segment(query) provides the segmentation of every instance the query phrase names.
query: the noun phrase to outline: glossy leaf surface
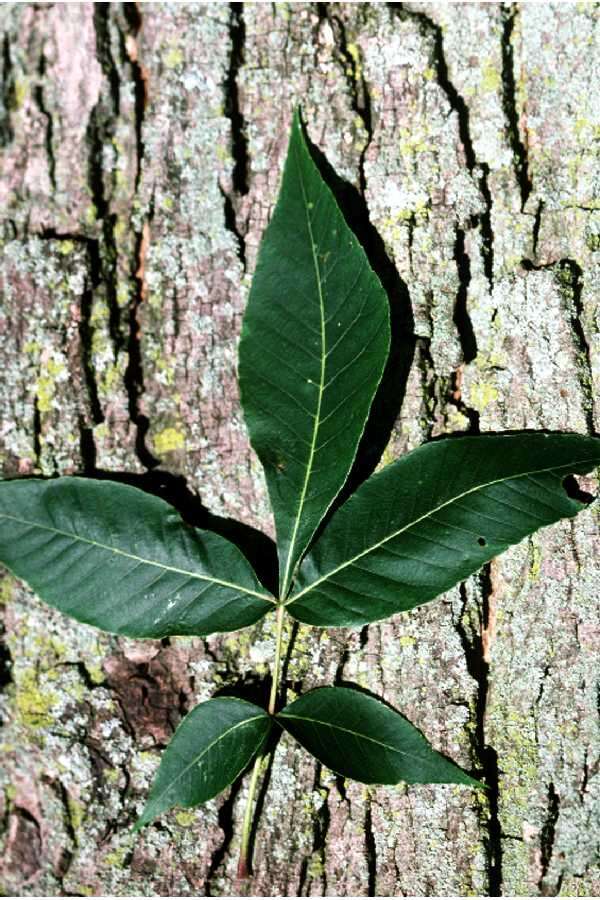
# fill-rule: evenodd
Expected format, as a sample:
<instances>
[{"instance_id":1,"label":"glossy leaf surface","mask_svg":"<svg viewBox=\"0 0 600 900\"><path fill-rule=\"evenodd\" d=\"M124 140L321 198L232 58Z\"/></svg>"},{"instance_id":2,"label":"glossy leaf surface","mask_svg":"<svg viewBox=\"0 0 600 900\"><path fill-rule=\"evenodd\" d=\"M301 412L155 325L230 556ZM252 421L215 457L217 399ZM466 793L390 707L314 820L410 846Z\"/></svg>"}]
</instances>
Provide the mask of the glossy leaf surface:
<instances>
[{"instance_id":1,"label":"glossy leaf surface","mask_svg":"<svg viewBox=\"0 0 600 900\"><path fill-rule=\"evenodd\" d=\"M192 807L211 799L235 781L259 751L272 726L272 718L258 706L236 698L224 697L210 700L197 706L183 719L163 755L145 808L135 827L139 829L166 810L174 806Z\"/></svg>"},{"instance_id":2,"label":"glossy leaf surface","mask_svg":"<svg viewBox=\"0 0 600 900\"><path fill-rule=\"evenodd\" d=\"M572 434L525 433L449 439L424 445L367 480L335 516L300 568L296 593L287 608L298 620L315 625L361 625L425 603L477 570L481 565L538 528L577 513L586 505L568 496L562 484L567 473L586 474L600 463L600 439Z\"/></svg>"},{"instance_id":3,"label":"glossy leaf surface","mask_svg":"<svg viewBox=\"0 0 600 900\"><path fill-rule=\"evenodd\" d=\"M110 632L137 637L159 638L169 635L202 635L218 631L230 631L252 624L273 607L246 559L234 545L215 534L188 527L169 504L136 488L113 482L71 477L57 479L8 481L0 484L0 559L13 573L27 582L42 600L78 620Z\"/></svg>"},{"instance_id":4,"label":"glossy leaf surface","mask_svg":"<svg viewBox=\"0 0 600 900\"><path fill-rule=\"evenodd\" d=\"M281 596L285 596L295 566L324 515L341 488L350 469L389 351L389 306L385 292L310 155L296 113L279 196L273 216L262 241L243 326L239 355L239 378L242 402L252 443L264 467L276 526L280 565Z\"/></svg>"},{"instance_id":5,"label":"glossy leaf surface","mask_svg":"<svg viewBox=\"0 0 600 900\"><path fill-rule=\"evenodd\" d=\"M395 784L401 781L412 783L455 783L471 785L479 784L453 763L434 750L424 736L401 715L376 699L353 689L340 687L324 687L305 694L287 706L276 716L281 724L299 743L328 768L344 776L369 784Z\"/></svg>"}]
</instances>

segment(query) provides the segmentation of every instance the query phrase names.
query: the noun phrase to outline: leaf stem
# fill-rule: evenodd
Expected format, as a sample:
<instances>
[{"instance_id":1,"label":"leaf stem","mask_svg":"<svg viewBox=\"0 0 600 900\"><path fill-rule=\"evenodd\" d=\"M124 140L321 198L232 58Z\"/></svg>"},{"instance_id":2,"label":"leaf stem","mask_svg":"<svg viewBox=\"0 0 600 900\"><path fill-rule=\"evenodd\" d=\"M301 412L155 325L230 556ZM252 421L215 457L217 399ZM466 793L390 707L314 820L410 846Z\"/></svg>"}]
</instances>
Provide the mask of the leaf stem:
<instances>
[{"instance_id":1,"label":"leaf stem","mask_svg":"<svg viewBox=\"0 0 600 900\"><path fill-rule=\"evenodd\" d=\"M268 709L269 715L275 715L275 710L280 676L282 652L283 625L285 609L284 604L278 605L276 624L276 641L275 658L272 679Z\"/></svg>"},{"instance_id":2,"label":"leaf stem","mask_svg":"<svg viewBox=\"0 0 600 900\"><path fill-rule=\"evenodd\" d=\"M252 814L254 806L254 798L263 761L266 755L262 753L258 755L255 761L252 773L245 812L242 833L242 839L237 871L237 875L238 879L246 879L251 873L251 860L249 860L249 850L252 822Z\"/></svg>"},{"instance_id":3,"label":"leaf stem","mask_svg":"<svg viewBox=\"0 0 600 900\"><path fill-rule=\"evenodd\" d=\"M251 873L251 860L249 856L249 850L252 827L252 816L254 808L254 801L262 765L268 754L264 750L256 757L251 777L245 811L243 824L241 845L237 873L238 879L246 879ZM281 668L283 640L283 626L285 610L284 604L280 604L277 610L275 655L268 709L270 716L275 714Z\"/></svg>"}]
</instances>

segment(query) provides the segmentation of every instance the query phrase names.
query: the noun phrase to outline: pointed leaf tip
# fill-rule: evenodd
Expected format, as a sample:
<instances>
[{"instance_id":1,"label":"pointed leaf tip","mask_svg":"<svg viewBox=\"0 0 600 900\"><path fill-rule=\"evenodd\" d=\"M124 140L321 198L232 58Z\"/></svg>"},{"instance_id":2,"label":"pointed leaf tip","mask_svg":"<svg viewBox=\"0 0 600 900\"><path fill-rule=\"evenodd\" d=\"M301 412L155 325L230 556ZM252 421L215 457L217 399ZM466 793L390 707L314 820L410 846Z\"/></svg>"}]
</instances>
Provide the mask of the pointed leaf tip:
<instances>
[{"instance_id":1,"label":"pointed leaf tip","mask_svg":"<svg viewBox=\"0 0 600 900\"><path fill-rule=\"evenodd\" d=\"M249 702L233 697L214 698L198 705L182 720L162 757L147 803L133 830L138 831L162 813L174 806L193 807L205 802L218 794L236 780L260 750L272 728L272 720L266 711Z\"/></svg>"},{"instance_id":2,"label":"pointed leaf tip","mask_svg":"<svg viewBox=\"0 0 600 900\"><path fill-rule=\"evenodd\" d=\"M239 353L239 379L241 398L250 438L264 468L276 526L280 564L280 596L286 596L297 564L326 512L341 489L354 460L365 423L388 356L390 338L389 303L384 290L314 162L305 139L300 110L296 106L280 190L274 213L262 241L243 324Z\"/></svg>"},{"instance_id":3,"label":"pointed leaf tip","mask_svg":"<svg viewBox=\"0 0 600 900\"><path fill-rule=\"evenodd\" d=\"M277 715L281 725L315 757L334 772L367 784L428 783L452 783L475 787L484 787L451 761L433 749L422 733L400 714L380 701L355 689L339 687L322 687L312 691L294 701Z\"/></svg>"}]
</instances>

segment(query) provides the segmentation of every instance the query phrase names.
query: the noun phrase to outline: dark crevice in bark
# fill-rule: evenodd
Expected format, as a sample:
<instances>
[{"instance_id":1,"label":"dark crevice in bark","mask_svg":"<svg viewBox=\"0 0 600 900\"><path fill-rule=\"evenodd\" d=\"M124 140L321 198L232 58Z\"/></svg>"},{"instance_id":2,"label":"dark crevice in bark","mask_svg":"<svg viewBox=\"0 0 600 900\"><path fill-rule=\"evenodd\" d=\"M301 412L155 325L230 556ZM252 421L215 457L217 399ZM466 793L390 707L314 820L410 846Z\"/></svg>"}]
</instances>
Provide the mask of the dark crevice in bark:
<instances>
[{"instance_id":1,"label":"dark crevice in bark","mask_svg":"<svg viewBox=\"0 0 600 900\"><path fill-rule=\"evenodd\" d=\"M579 788L579 792L582 802L584 802L590 775L590 769L588 759L588 748L585 748L581 782Z\"/></svg>"},{"instance_id":2,"label":"dark crevice in bark","mask_svg":"<svg viewBox=\"0 0 600 900\"><path fill-rule=\"evenodd\" d=\"M539 706L543 697L547 679L551 671L551 664L546 664L542 673L538 693L534 702L533 709L534 714L533 718L534 726L534 730L536 743L539 743L538 721L539 719Z\"/></svg>"},{"instance_id":3,"label":"dark crevice in bark","mask_svg":"<svg viewBox=\"0 0 600 900\"><path fill-rule=\"evenodd\" d=\"M344 679L344 670L350 656L350 653L348 647L344 647L341 654L335 673L333 681L334 685L339 685L343 683Z\"/></svg>"},{"instance_id":4,"label":"dark crevice in bark","mask_svg":"<svg viewBox=\"0 0 600 900\"><path fill-rule=\"evenodd\" d=\"M248 142L246 132L246 122L241 109L238 82L239 73L244 63L245 27L242 3L231 2L229 6L229 27L230 49L228 73L223 83L225 112L230 121L231 135L231 149L233 164L231 175L231 193L219 184L219 189L223 202L224 225L233 236L242 268L246 272L246 250L245 235L239 226L237 215L237 200L248 193L249 187L248 179L249 163Z\"/></svg>"},{"instance_id":5,"label":"dark crevice in bark","mask_svg":"<svg viewBox=\"0 0 600 900\"><path fill-rule=\"evenodd\" d=\"M519 186L521 201L521 211L523 211L532 190L532 182L529 173L527 149L521 139L519 127L519 117L517 106L515 73L514 50L512 39L513 35L515 20L519 13L519 8L517 4L507 5L503 3L501 10L501 16L503 27L501 44L502 56L502 96L503 110L507 125L508 139L513 155L513 163L516 179Z\"/></svg>"},{"instance_id":6,"label":"dark crevice in bark","mask_svg":"<svg viewBox=\"0 0 600 900\"><path fill-rule=\"evenodd\" d=\"M212 883L226 856L235 834L234 827L234 810L241 786L241 781L238 781L232 788L227 798L221 805L218 812L218 825L223 834L223 838L213 852L208 866L203 889L204 896L212 897Z\"/></svg>"},{"instance_id":7,"label":"dark crevice in bark","mask_svg":"<svg viewBox=\"0 0 600 900\"><path fill-rule=\"evenodd\" d=\"M371 798L366 799L365 816L365 848L368 876L367 896L372 897L377 896L377 856L375 838L372 820L372 807Z\"/></svg>"},{"instance_id":8,"label":"dark crevice in bark","mask_svg":"<svg viewBox=\"0 0 600 900\"><path fill-rule=\"evenodd\" d=\"M127 337L117 347L127 349L128 361L124 376L124 384L128 399L128 410L130 419L136 429L135 444L136 456L145 469L154 469L160 461L149 450L146 440L150 425L149 419L142 411L141 400L144 390L143 358L139 314L140 307L146 298L145 268L151 224L154 212L154 201L152 197L143 225L135 234L135 244L130 274L133 291L128 310ZM134 125L136 140L135 192L139 190L145 151L143 139L143 129L147 100L147 75L139 59L137 42L128 43L122 29L119 28L121 59L129 64L134 97ZM105 60L106 72L114 70L115 76L110 75L113 100L118 99L115 88L120 79L119 71L108 49L108 9L99 25L100 38L98 44ZM135 39L141 29L142 19L138 4L126 2L121 9L131 37ZM114 248L114 271L116 276L117 257L114 236L115 217L110 217L113 221L110 233L105 229L105 246L110 249ZM115 116L119 113L118 103L114 102ZM116 308L120 317L120 311L115 297Z\"/></svg>"},{"instance_id":9,"label":"dark crevice in bark","mask_svg":"<svg viewBox=\"0 0 600 900\"><path fill-rule=\"evenodd\" d=\"M238 254L244 273L246 270L246 252L245 237L240 231L237 224L237 218L232 199L219 184L219 190L223 200L224 222L226 229L233 235L237 245Z\"/></svg>"},{"instance_id":10,"label":"dark crevice in bark","mask_svg":"<svg viewBox=\"0 0 600 900\"><path fill-rule=\"evenodd\" d=\"M465 403L462 394L462 382L464 371L464 366L470 363L476 358L478 351L476 338L471 319L468 312L468 290L471 278L470 258L465 249L465 231L457 226L455 231L454 258L456 263L459 282L454 309L453 320L459 337L464 363L456 370L452 374L450 382L450 393L452 402L455 407L469 421L468 433L479 434L480 430L480 416L478 411ZM430 358L431 368L434 372L433 362Z\"/></svg>"},{"instance_id":11,"label":"dark crevice in bark","mask_svg":"<svg viewBox=\"0 0 600 900\"><path fill-rule=\"evenodd\" d=\"M329 799L330 788L322 784L322 765L317 763L315 769L315 776L313 784L313 793L323 797L323 801L318 811L313 811L312 820L313 837L311 850L310 854L302 859L298 879L298 896L310 896L304 891L312 891L311 886L314 876L310 870L312 860L317 860L321 881L321 896L328 896L327 889L326 860L326 844L330 823L330 812L328 803Z\"/></svg>"},{"instance_id":12,"label":"dark crevice in bark","mask_svg":"<svg viewBox=\"0 0 600 900\"><path fill-rule=\"evenodd\" d=\"M101 270L109 316L109 332L116 357L123 347L124 340L121 328L121 312L117 297L117 249L115 237L115 228L118 220L114 214L109 214L109 204L105 194L103 167L103 151L104 141L110 133L107 129L99 103L92 110L86 133L86 140L89 148L88 161L88 183L98 218L101 222L102 240L98 247L98 255L101 260Z\"/></svg>"},{"instance_id":13,"label":"dark crevice in bark","mask_svg":"<svg viewBox=\"0 0 600 900\"><path fill-rule=\"evenodd\" d=\"M243 3L233 2L229 4L230 14L229 24L230 52L229 67L224 86L225 94L225 112L231 123L231 141L232 155L234 163L232 175L233 189L237 194L242 196L247 194L249 189L248 179L249 165L248 142L246 134L246 123L241 108L238 83L238 74L244 63L245 27L243 8Z\"/></svg>"},{"instance_id":14,"label":"dark crevice in bark","mask_svg":"<svg viewBox=\"0 0 600 900\"><path fill-rule=\"evenodd\" d=\"M82 474L87 477L91 477L96 473L97 453L94 437L93 429L85 423L83 417L79 417L79 450L82 468Z\"/></svg>"},{"instance_id":15,"label":"dark crevice in bark","mask_svg":"<svg viewBox=\"0 0 600 900\"><path fill-rule=\"evenodd\" d=\"M442 28L423 12L405 9L403 3L391 3L387 5L403 19L410 18L419 23L424 33L432 39L433 51L432 61L438 83L445 95L451 108L457 115L459 135L463 148L466 164L470 174L477 179L478 186L484 202L484 211L472 218L472 224L480 226L482 245L482 259L485 274L491 289L494 278L494 256L493 233L491 220L492 200L489 184L489 167L487 163L478 161L476 155L470 129L470 112L467 104L450 79L444 48Z\"/></svg>"},{"instance_id":16,"label":"dark crevice in bark","mask_svg":"<svg viewBox=\"0 0 600 900\"><path fill-rule=\"evenodd\" d=\"M134 89L134 104L136 147L136 167L134 187L137 193L139 187L145 150L143 136L143 127L147 98L147 78L146 73L138 58L137 45L135 45L135 52L127 47L127 43L121 33L122 41L122 55L127 58L131 67L132 80ZM138 3L128 2L123 4L123 13L131 34L135 38L138 34L142 25L142 18Z\"/></svg>"},{"instance_id":17,"label":"dark crevice in bark","mask_svg":"<svg viewBox=\"0 0 600 900\"><path fill-rule=\"evenodd\" d=\"M34 398L33 411L32 437L34 464L37 469L40 463L41 451L41 416L39 406L39 402L37 393Z\"/></svg>"},{"instance_id":18,"label":"dark crevice in bark","mask_svg":"<svg viewBox=\"0 0 600 900\"><path fill-rule=\"evenodd\" d=\"M112 183L109 191L105 182L104 146L112 142L120 109L120 74L112 53L109 20L111 3L96 3L93 18L96 41L96 56L109 85L110 103L106 104L101 97L92 109L86 131L86 142L88 146L88 182L97 218L101 223L102 237L99 252L102 264L102 275L109 314L109 331L114 350L115 357L124 349L125 339L122 331L121 312L117 296L118 273L117 268L118 252L115 231L118 216L110 212L110 194L114 186L115 172L110 175Z\"/></svg>"},{"instance_id":19,"label":"dark crevice in bark","mask_svg":"<svg viewBox=\"0 0 600 900\"><path fill-rule=\"evenodd\" d=\"M476 358L478 350L472 323L468 311L467 301L468 297L468 289L471 279L470 262L469 257L465 250L465 231L457 227L454 248L454 258L457 268L459 280L459 286L456 298L453 318L458 334L465 364L469 364Z\"/></svg>"},{"instance_id":20,"label":"dark crevice in bark","mask_svg":"<svg viewBox=\"0 0 600 900\"><path fill-rule=\"evenodd\" d=\"M16 108L16 85L10 49L10 39L9 34L5 32L2 44L2 63L0 83L0 147L5 147L15 138L11 120L11 112Z\"/></svg>"},{"instance_id":21,"label":"dark crevice in bark","mask_svg":"<svg viewBox=\"0 0 600 900\"><path fill-rule=\"evenodd\" d=\"M96 210L97 217L101 219L106 215L108 208L105 193L103 175L103 148L101 114L99 106L97 103L91 111L86 134L86 141L88 148L88 184L90 188L91 198Z\"/></svg>"},{"instance_id":22,"label":"dark crevice in bark","mask_svg":"<svg viewBox=\"0 0 600 900\"><path fill-rule=\"evenodd\" d=\"M8 644L4 640L6 632L4 624L0 619L0 693L8 686L13 682L12 666L12 658Z\"/></svg>"},{"instance_id":23,"label":"dark crevice in bark","mask_svg":"<svg viewBox=\"0 0 600 900\"><path fill-rule=\"evenodd\" d=\"M587 429L590 434L595 434L594 406L593 371L589 345L582 322L584 312L582 300L583 282L583 271L575 260L568 258L562 258L558 264L559 278L564 291L572 305L571 314L571 326L577 351L580 358L580 364L578 368L579 378Z\"/></svg>"},{"instance_id":24,"label":"dark crevice in bark","mask_svg":"<svg viewBox=\"0 0 600 900\"><path fill-rule=\"evenodd\" d=\"M537 255L541 222L544 206L544 202L541 198L538 203L535 215L532 233L532 255L534 260L536 259Z\"/></svg>"},{"instance_id":25,"label":"dark crevice in bark","mask_svg":"<svg viewBox=\"0 0 600 900\"><path fill-rule=\"evenodd\" d=\"M33 96L39 110L46 120L45 139L45 147L48 164L48 172L52 191L56 192L56 162L53 145L53 132L54 128L52 115L45 106L43 86L42 86L46 76L46 59L43 52L40 57L38 68L38 75L39 81L36 85L33 92Z\"/></svg>"},{"instance_id":26,"label":"dark crevice in bark","mask_svg":"<svg viewBox=\"0 0 600 900\"><path fill-rule=\"evenodd\" d=\"M503 859L502 832L499 814L499 778L500 774L497 751L488 743L486 732L486 712L489 693L489 664L484 657L482 634L489 626L490 600L493 589L489 562L483 569L480 576L481 605L478 611L478 623L470 622L467 614L468 598L465 582L460 584L462 607L460 614L454 621L454 626L459 636L464 653L467 670L476 683L477 687L471 739L473 756L478 770L476 777L482 779L488 788L486 795L487 809L481 811L485 831L484 846L486 857L489 896L498 897L502 895L503 878L502 865Z\"/></svg>"},{"instance_id":27,"label":"dark crevice in bark","mask_svg":"<svg viewBox=\"0 0 600 900\"><path fill-rule=\"evenodd\" d=\"M76 670L83 683L88 691L92 691L102 687L105 685L105 681L99 682L94 680L91 675L87 667L83 661L65 661L57 663L57 667L70 668Z\"/></svg>"},{"instance_id":28,"label":"dark crevice in bark","mask_svg":"<svg viewBox=\"0 0 600 900\"><path fill-rule=\"evenodd\" d=\"M542 896L555 896L560 893L563 877L562 871L555 884L548 884L546 879L553 857L557 823L560 811L560 798L553 783L549 783L547 797L548 801L546 818L540 836L541 874L538 883L538 888Z\"/></svg>"},{"instance_id":29,"label":"dark crevice in bark","mask_svg":"<svg viewBox=\"0 0 600 900\"><path fill-rule=\"evenodd\" d=\"M367 137L360 155L358 168L360 193L364 198L366 191L366 177L364 168L365 158L373 137L372 110L371 100L367 82L358 65L356 57L350 51L345 26L341 18L333 13L331 4L319 3L319 15L328 21L333 31L343 71L348 85L352 109L361 121Z\"/></svg>"}]
</instances>

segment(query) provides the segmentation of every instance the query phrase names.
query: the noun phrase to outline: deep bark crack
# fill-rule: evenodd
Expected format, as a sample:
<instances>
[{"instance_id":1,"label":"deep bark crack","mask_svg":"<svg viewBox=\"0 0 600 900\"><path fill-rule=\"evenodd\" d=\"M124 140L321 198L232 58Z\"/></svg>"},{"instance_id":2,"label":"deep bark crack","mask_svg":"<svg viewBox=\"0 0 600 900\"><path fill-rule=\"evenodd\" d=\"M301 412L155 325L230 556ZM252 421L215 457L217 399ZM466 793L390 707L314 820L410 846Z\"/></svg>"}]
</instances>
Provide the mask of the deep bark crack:
<instances>
[{"instance_id":1,"label":"deep bark crack","mask_svg":"<svg viewBox=\"0 0 600 900\"><path fill-rule=\"evenodd\" d=\"M0 148L5 147L14 140L14 130L12 126L11 113L16 105L16 85L14 71L10 49L10 39L9 34L5 33L3 39L2 46L0 92Z\"/></svg>"},{"instance_id":2,"label":"deep bark crack","mask_svg":"<svg viewBox=\"0 0 600 900\"><path fill-rule=\"evenodd\" d=\"M242 781L238 780L231 790L228 796L221 805L218 812L218 824L223 834L223 838L212 853L204 883L203 892L205 897L212 897L212 884L226 856L235 834L234 829L234 812L235 804L239 795Z\"/></svg>"},{"instance_id":3,"label":"deep bark crack","mask_svg":"<svg viewBox=\"0 0 600 900\"><path fill-rule=\"evenodd\" d=\"M532 182L529 172L527 149L521 138L519 126L519 117L517 106L513 37L515 21L519 13L518 4L502 4L501 15L503 26L501 46L502 52L502 103L507 126L508 139L513 155L513 166L521 198L522 213L532 190Z\"/></svg>"},{"instance_id":4,"label":"deep bark crack","mask_svg":"<svg viewBox=\"0 0 600 900\"><path fill-rule=\"evenodd\" d=\"M229 118L231 135L230 142L233 164L231 172L231 191L227 190L219 183L219 189L223 202L224 226L233 236L243 271L246 272L246 250L245 235L238 223L238 200L249 192L249 156L246 123L241 106L238 81L239 74L244 64L245 28L243 4L232 2L229 5L229 44L230 48L228 70L223 82L223 88L225 115Z\"/></svg>"},{"instance_id":5,"label":"deep bark crack","mask_svg":"<svg viewBox=\"0 0 600 900\"><path fill-rule=\"evenodd\" d=\"M563 872L559 874L556 883L550 885L547 880L548 873L553 857L556 834L556 828L560 811L560 799L553 782L549 783L547 797L548 801L546 818L540 836L541 874L538 883L538 888L542 896L554 896L559 895L563 879Z\"/></svg>"},{"instance_id":6,"label":"deep bark crack","mask_svg":"<svg viewBox=\"0 0 600 900\"><path fill-rule=\"evenodd\" d=\"M473 753L478 770L487 787L487 809L481 811L485 836L483 841L486 857L489 896L497 897L502 895L503 879L502 862L503 858L502 833L499 811L499 778L500 774L497 751L488 742L486 731L486 713L489 694L489 665L484 646L484 635L490 629L490 599L494 592L490 564L486 564L479 576L481 604L478 608L478 625L468 620L467 611L468 597L465 583L460 584L462 609L454 624L463 648L467 670L477 685L471 740Z\"/></svg>"},{"instance_id":7,"label":"deep bark crack","mask_svg":"<svg viewBox=\"0 0 600 900\"><path fill-rule=\"evenodd\" d=\"M471 280L470 261L465 249L465 233L463 229L456 227L456 235L454 247L454 258L456 263L459 280L459 286L456 297L453 320L457 330L465 364L469 364L476 358L478 351L476 339L467 304L468 294L468 288Z\"/></svg>"},{"instance_id":8,"label":"deep bark crack","mask_svg":"<svg viewBox=\"0 0 600 900\"><path fill-rule=\"evenodd\" d=\"M372 897L377 896L377 855L375 837L372 820L372 802L370 797L368 797L365 806L365 824L364 828L365 836L365 850L366 856L368 877L367 896Z\"/></svg>"},{"instance_id":9,"label":"deep bark crack","mask_svg":"<svg viewBox=\"0 0 600 900\"><path fill-rule=\"evenodd\" d=\"M33 95L36 103L41 113L44 117L46 121L45 140L45 147L48 164L48 171L52 192L56 192L56 160L54 152L53 139L54 125L52 115L45 104L44 97L43 83L46 75L46 59L43 52L40 57L38 68L38 73L39 82L34 86Z\"/></svg>"},{"instance_id":10,"label":"deep bark crack","mask_svg":"<svg viewBox=\"0 0 600 900\"><path fill-rule=\"evenodd\" d=\"M242 3L231 2L229 5L230 13L229 27L230 51L229 67L224 87L225 93L225 110L231 124L231 141L232 155L234 162L232 174L233 189L239 195L244 196L249 191L248 176L249 166L248 143L246 132L246 123L241 107L239 94L238 75L244 63L245 31L245 25Z\"/></svg>"}]
</instances>

